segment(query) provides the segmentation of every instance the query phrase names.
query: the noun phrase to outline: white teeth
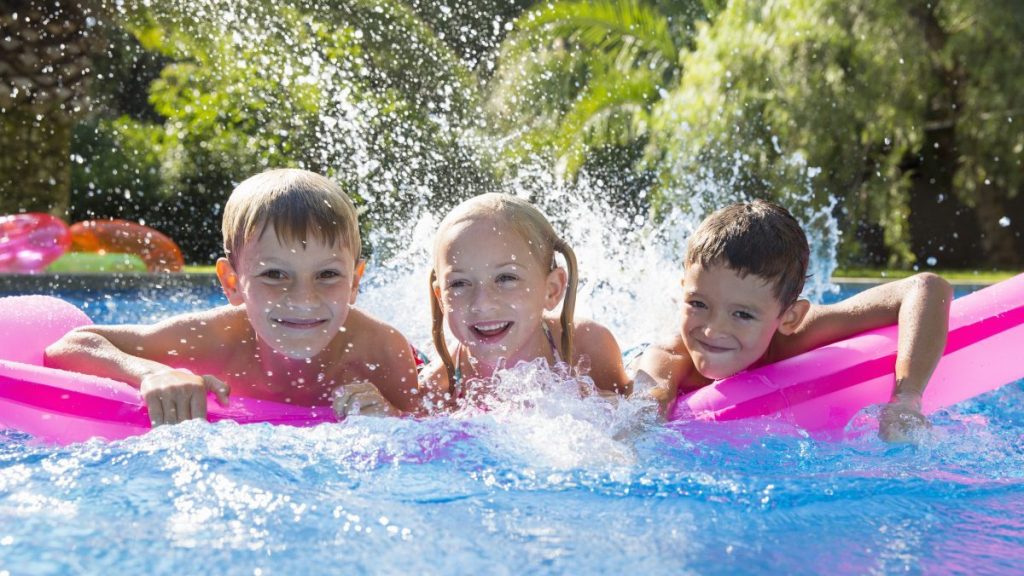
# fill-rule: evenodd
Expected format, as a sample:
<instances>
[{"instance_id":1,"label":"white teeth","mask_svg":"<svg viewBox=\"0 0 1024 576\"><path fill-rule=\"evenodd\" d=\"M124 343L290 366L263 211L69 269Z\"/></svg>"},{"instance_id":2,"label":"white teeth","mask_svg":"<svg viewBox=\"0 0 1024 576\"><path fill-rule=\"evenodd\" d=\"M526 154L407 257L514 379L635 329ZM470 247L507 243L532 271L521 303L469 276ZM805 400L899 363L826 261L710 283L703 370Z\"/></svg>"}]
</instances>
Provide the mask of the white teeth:
<instances>
[{"instance_id":1,"label":"white teeth","mask_svg":"<svg viewBox=\"0 0 1024 576\"><path fill-rule=\"evenodd\" d=\"M511 322L495 322L497 323L478 324L473 327L480 332L494 332L502 330L509 326Z\"/></svg>"}]
</instances>

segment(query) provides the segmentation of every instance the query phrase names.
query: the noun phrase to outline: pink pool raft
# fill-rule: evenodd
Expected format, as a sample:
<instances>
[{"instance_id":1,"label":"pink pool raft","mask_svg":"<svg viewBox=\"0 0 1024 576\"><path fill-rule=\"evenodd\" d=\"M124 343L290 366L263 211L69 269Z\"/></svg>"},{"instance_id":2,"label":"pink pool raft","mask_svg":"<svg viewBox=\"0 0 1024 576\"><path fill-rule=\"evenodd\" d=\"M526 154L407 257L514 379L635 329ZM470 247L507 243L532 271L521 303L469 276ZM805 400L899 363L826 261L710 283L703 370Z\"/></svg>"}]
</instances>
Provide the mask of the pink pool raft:
<instances>
[{"instance_id":1,"label":"pink pool raft","mask_svg":"<svg viewBox=\"0 0 1024 576\"><path fill-rule=\"evenodd\" d=\"M64 444L96 437L113 440L143 433L151 427L138 391L125 383L43 367L43 349L72 328L90 323L88 317L74 306L56 298L41 296L0 298L0 427L21 430L44 442ZM864 407L888 401L892 388L896 346L895 326L864 333L769 366L738 374L680 398L669 412L669 418L719 421L772 417L803 429L816 438L839 438L852 417ZM949 338L944 354L923 398L923 409L926 414L1024 378L1024 363L1017 357L1024 352L1024 273L954 301L951 310ZM234 397L228 409L210 401L209 419L305 426L335 421L330 407L312 408Z\"/></svg>"}]
</instances>

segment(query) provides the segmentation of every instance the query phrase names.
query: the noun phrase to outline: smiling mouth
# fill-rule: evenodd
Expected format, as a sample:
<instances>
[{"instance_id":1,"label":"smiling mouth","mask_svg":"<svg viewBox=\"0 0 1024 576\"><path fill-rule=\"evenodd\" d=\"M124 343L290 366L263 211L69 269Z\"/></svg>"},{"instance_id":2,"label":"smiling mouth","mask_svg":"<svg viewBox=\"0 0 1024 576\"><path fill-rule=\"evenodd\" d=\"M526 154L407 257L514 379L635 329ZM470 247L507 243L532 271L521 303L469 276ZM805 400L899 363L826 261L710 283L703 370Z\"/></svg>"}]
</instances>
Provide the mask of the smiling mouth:
<instances>
[{"instance_id":1,"label":"smiling mouth","mask_svg":"<svg viewBox=\"0 0 1024 576\"><path fill-rule=\"evenodd\" d=\"M732 348L715 346L698 339L697 341L700 346L707 352L715 354L731 352L735 349Z\"/></svg>"},{"instance_id":2,"label":"smiling mouth","mask_svg":"<svg viewBox=\"0 0 1024 576\"><path fill-rule=\"evenodd\" d=\"M282 318L277 318L273 319L273 322L280 326L293 329L298 329L302 330L313 329L321 326L327 322L327 320L318 318L314 319Z\"/></svg>"},{"instance_id":3,"label":"smiling mouth","mask_svg":"<svg viewBox=\"0 0 1024 576\"><path fill-rule=\"evenodd\" d=\"M500 337L510 329L514 322L507 321L503 322L496 322L473 324L470 329L478 336L482 338L489 339Z\"/></svg>"}]
</instances>

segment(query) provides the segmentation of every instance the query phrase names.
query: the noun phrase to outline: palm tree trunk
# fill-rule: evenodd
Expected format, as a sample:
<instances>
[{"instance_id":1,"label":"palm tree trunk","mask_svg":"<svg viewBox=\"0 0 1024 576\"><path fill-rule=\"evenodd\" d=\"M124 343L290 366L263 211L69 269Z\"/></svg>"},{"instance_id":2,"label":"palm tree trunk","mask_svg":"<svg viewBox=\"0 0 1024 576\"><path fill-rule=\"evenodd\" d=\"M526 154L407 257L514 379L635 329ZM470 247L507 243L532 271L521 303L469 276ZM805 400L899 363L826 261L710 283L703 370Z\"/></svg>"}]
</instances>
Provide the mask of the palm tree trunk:
<instances>
[{"instance_id":1,"label":"palm tree trunk","mask_svg":"<svg viewBox=\"0 0 1024 576\"><path fill-rule=\"evenodd\" d=\"M0 169L0 214L42 210L66 218L70 195L70 140L74 121L88 110L87 82L92 74L91 56L104 44L98 33L97 11L92 0L15 0L5 4L0 14L3 36L0 46Z\"/></svg>"},{"instance_id":2,"label":"palm tree trunk","mask_svg":"<svg viewBox=\"0 0 1024 576\"><path fill-rule=\"evenodd\" d=\"M49 116L38 118L28 114L13 111L6 114L0 125L0 147L4 152L0 157L0 213L37 212L47 212L66 219L70 196L70 148L71 122L64 118Z\"/></svg>"}]
</instances>

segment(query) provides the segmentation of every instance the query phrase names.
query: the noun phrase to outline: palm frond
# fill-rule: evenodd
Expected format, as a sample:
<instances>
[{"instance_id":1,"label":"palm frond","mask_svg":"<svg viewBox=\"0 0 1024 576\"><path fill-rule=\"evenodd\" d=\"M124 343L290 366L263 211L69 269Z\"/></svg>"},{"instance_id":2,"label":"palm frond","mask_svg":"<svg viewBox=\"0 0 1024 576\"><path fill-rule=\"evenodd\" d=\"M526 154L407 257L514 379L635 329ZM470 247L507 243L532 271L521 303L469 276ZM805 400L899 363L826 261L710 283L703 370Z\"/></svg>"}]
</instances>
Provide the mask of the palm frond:
<instances>
[{"instance_id":1,"label":"palm frond","mask_svg":"<svg viewBox=\"0 0 1024 576\"><path fill-rule=\"evenodd\" d=\"M679 49L671 32L668 19L662 14L640 0L578 0L544 5L526 13L516 21L516 27L525 35L533 37L558 37L570 39L588 48L606 53L617 59L625 51L634 64L644 57L648 59L647 65L652 68L671 67L678 65Z\"/></svg>"},{"instance_id":2,"label":"palm frond","mask_svg":"<svg viewBox=\"0 0 1024 576\"><path fill-rule=\"evenodd\" d=\"M607 74L594 79L574 105L563 118L554 144L555 150L565 171L571 174L581 165L587 149L608 145L628 145L646 131L647 121L651 105L658 97L658 77L652 71L640 69L629 75Z\"/></svg>"}]
</instances>

